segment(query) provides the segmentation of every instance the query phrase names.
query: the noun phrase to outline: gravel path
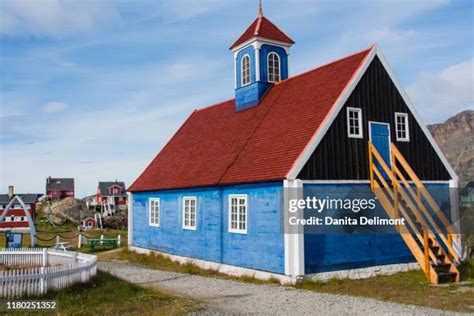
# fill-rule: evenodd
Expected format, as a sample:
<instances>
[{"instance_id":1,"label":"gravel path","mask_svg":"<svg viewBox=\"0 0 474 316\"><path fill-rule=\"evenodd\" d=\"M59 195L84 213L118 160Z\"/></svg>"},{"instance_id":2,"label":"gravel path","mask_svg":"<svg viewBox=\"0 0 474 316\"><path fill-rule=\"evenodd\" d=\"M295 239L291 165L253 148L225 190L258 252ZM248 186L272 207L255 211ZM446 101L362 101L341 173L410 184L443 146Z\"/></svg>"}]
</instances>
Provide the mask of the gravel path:
<instances>
[{"instance_id":1,"label":"gravel path","mask_svg":"<svg viewBox=\"0 0 474 316\"><path fill-rule=\"evenodd\" d=\"M372 299L339 295L319 293L275 285L257 285L241 282L222 279L155 270L140 266L119 262L99 262L99 269L110 273L125 280L142 286L155 288L182 296L202 301L209 306L211 310L219 313L242 314L277 315L407 315L441 315L454 314L437 310L401 304L383 302Z\"/></svg>"}]
</instances>

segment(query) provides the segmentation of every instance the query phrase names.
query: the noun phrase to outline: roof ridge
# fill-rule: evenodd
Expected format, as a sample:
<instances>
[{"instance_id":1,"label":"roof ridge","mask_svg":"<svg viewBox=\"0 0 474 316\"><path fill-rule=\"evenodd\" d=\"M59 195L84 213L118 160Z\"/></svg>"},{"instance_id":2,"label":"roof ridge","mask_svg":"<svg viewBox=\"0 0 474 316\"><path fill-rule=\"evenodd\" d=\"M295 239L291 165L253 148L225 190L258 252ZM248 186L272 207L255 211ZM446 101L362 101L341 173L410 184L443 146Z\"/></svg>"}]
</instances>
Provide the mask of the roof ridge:
<instances>
[{"instance_id":1,"label":"roof ridge","mask_svg":"<svg viewBox=\"0 0 474 316\"><path fill-rule=\"evenodd\" d=\"M256 27L254 33L254 34L256 37L259 33L262 21L263 16L261 15L259 15L258 18Z\"/></svg>"}]
</instances>

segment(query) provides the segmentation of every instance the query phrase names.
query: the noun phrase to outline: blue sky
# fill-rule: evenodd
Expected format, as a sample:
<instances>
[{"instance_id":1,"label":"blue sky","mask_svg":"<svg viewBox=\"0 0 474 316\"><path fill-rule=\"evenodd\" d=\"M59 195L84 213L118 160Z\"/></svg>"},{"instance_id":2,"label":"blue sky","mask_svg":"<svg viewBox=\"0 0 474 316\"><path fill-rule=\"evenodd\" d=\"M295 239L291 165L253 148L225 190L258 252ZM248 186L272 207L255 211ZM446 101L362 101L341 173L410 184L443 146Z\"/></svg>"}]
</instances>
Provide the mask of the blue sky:
<instances>
[{"instance_id":1,"label":"blue sky","mask_svg":"<svg viewBox=\"0 0 474 316\"><path fill-rule=\"evenodd\" d=\"M158 152L193 109L234 97L232 57L228 47L253 20L257 14L258 1L179 1L122 1L0 0L0 192L6 191L8 184L14 184L17 192L43 192L46 176L75 177L78 196L94 194L98 180L122 180L130 184ZM424 120L429 123L442 121L461 110L474 108L473 82L474 68L474 10L472 1L278 1L263 1L265 15L295 40L290 59L290 75L296 74L377 43L392 66Z\"/></svg>"}]
</instances>

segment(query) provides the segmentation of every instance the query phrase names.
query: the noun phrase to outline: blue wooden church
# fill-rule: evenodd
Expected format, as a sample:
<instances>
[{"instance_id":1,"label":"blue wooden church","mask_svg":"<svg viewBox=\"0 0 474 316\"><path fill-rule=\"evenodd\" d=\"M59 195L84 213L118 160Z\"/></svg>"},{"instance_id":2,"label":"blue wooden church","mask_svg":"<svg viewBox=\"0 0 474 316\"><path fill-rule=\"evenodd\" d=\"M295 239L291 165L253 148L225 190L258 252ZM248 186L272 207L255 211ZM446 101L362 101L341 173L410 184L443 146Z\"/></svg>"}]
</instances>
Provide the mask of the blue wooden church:
<instances>
[{"instance_id":1,"label":"blue wooden church","mask_svg":"<svg viewBox=\"0 0 474 316\"><path fill-rule=\"evenodd\" d=\"M458 178L430 134L377 46L371 47L294 76L289 76L289 53L294 41L264 16L260 8L259 16L231 46L235 72L235 98L194 111L159 153L129 188L129 242L132 249L139 251L157 251L182 262L191 261L202 266L231 273L252 274L259 277L297 278L308 275L340 271L357 271L376 266L380 268L417 262L432 283L459 280L457 248L459 241L453 229L456 215L455 200L449 189L457 187ZM289 191L303 198L309 195L337 192L338 196L347 197L357 190L368 192L377 199L377 206L387 219L404 219L406 226L390 228L391 232L382 234L368 231L361 233L339 231L312 233L307 227L301 227L296 233L285 230Z\"/></svg>"}]
</instances>

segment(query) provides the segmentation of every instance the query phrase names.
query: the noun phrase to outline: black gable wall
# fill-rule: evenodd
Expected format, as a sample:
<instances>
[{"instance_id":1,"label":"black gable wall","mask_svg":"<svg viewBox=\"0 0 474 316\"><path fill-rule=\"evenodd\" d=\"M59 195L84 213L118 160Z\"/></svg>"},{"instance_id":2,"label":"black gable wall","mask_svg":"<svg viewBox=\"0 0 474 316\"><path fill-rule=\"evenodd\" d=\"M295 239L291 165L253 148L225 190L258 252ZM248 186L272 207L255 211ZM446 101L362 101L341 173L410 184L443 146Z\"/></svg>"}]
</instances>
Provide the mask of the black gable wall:
<instances>
[{"instance_id":1,"label":"black gable wall","mask_svg":"<svg viewBox=\"0 0 474 316\"><path fill-rule=\"evenodd\" d=\"M379 59L376 56L322 140L298 176L299 179L308 180L369 180L368 165L368 150L367 146L369 139L368 122L373 121L390 123L391 140L397 147L417 174L423 180L449 180L450 176L443 164L403 100ZM347 137L347 107L357 107L362 109L363 123L363 139L351 138ZM396 142L394 123L395 112L409 113L410 142Z\"/></svg>"}]
</instances>

